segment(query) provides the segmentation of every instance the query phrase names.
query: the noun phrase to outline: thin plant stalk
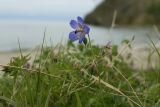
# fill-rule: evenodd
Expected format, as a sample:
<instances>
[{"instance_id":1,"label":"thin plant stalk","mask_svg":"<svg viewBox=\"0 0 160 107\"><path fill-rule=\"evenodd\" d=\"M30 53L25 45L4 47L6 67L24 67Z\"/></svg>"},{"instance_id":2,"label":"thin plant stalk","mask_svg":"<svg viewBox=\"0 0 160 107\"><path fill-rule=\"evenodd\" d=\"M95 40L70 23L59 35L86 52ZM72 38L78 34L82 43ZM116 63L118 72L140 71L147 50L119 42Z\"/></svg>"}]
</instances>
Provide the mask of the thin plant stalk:
<instances>
[{"instance_id":1,"label":"thin plant stalk","mask_svg":"<svg viewBox=\"0 0 160 107\"><path fill-rule=\"evenodd\" d=\"M90 35L88 34L89 46L91 49L91 44Z\"/></svg>"}]
</instances>

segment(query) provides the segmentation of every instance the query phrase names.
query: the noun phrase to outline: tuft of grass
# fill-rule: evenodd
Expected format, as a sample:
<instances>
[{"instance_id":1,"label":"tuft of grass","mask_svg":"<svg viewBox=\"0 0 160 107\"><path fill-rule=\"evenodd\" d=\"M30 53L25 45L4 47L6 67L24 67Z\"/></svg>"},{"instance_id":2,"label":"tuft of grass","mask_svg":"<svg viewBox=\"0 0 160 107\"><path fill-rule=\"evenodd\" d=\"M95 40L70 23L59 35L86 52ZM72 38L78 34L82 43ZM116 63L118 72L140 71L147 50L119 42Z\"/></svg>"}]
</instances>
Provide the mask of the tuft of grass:
<instances>
[{"instance_id":1,"label":"tuft of grass","mask_svg":"<svg viewBox=\"0 0 160 107\"><path fill-rule=\"evenodd\" d=\"M76 45L69 41L66 46L60 45L53 46L49 47L44 47L45 37L44 37L41 50L40 55L36 57L33 63L26 66L30 60L30 54L26 55L20 54L22 55L18 57L12 58L8 65L2 65L4 73L0 80L0 105L6 106L29 107L151 107L149 106L156 107L160 106L160 86L159 82L160 75L156 75L160 70L159 68L152 69L149 73L142 69L138 70L133 69L131 65L126 62L121 54L125 49L119 53L117 45L113 45L109 48L106 46L102 47L94 45L87 47L83 45ZM130 48L132 47L129 41L125 40L126 46Z\"/></svg>"}]
</instances>

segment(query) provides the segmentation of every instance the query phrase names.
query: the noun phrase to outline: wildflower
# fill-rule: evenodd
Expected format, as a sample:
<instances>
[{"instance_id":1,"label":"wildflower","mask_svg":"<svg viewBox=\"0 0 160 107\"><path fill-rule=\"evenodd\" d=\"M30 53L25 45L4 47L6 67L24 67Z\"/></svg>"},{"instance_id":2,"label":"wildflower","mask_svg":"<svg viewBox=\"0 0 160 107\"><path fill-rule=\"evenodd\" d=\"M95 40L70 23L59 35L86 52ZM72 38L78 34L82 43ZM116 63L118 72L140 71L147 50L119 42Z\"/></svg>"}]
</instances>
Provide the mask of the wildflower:
<instances>
[{"instance_id":1,"label":"wildflower","mask_svg":"<svg viewBox=\"0 0 160 107\"><path fill-rule=\"evenodd\" d=\"M28 69L29 69L31 65L29 63L25 63L27 64L24 64L23 68Z\"/></svg>"},{"instance_id":2,"label":"wildflower","mask_svg":"<svg viewBox=\"0 0 160 107\"><path fill-rule=\"evenodd\" d=\"M111 61L112 59L112 48L111 41L109 41L105 47L107 49L107 53Z\"/></svg>"},{"instance_id":3,"label":"wildflower","mask_svg":"<svg viewBox=\"0 0 160 107\"><path fill-rule=\"evenodd\" d=\"M111 41L109 41L105 47L108 49L111 49L112 48L111 43Z\"/></svg>"},{"instance_id":4,"label":"wildflower","mask_svg":"<svg viewBox=\"0 0 160 107\"><path fill-rule=\"evenodd\" d=\"M84 40L85 39L85 35L89 34L90 29L88 25L85 24L83 19L82 18L78 16L77 18L77 22L76 20L72 20L70 21L70 25L75 31L70 32L69 34L69 38L72 42L73 41L79 40L80 45Z\"/></svg>"}]
</instances>

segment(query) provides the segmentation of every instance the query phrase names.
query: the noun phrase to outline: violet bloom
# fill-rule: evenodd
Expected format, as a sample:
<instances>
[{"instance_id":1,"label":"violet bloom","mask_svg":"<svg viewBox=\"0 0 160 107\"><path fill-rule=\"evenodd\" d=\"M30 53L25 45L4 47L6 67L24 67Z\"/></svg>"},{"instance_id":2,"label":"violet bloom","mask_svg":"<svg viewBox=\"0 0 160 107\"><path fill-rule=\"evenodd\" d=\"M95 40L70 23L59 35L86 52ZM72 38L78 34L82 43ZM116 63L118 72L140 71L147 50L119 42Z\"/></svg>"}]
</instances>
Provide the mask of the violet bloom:
<instances>
[{"instance_id":1,"label":"violet bloom","mask_svg":"<svg viewBox=\"0 0 160 107\"><path fill-rule=\"evenodd\" d=\"M85 35L89 34L90 29L88 25L85 24L83 19L82 18L78 16L77 18L77 22L76 20L72 20L70 21L70 25L75 31L70 32L69 34L69 38L72 42L73 41L79 40L80 45L81 44L85 38Z\"/></svg>"}]
</instances>

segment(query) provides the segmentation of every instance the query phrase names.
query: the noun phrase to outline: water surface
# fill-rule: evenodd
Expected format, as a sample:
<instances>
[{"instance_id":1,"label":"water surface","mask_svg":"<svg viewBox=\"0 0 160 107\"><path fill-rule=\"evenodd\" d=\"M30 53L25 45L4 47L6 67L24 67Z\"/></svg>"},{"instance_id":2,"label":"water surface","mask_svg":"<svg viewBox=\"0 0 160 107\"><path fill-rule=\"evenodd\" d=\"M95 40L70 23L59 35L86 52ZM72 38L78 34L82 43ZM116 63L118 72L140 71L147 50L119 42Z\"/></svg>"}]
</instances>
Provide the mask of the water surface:
<instances>
[{"instance_id":1,"label":"water surface","mask_svg":"<svg viewBox=\"0 0 160 107\"><path fill-rule=\"evenodd\" d=\"M20 39L21 47L24 48L33 48L41 44L44 35L45 27L46 29L46 40L48 44L52 44L54 45L62 41L63 41L64 45L67 41L69 32L73 30L70 27L68 22L54 22L48 21L50 22L30 21L0 21L0 51L7 51L11 50L18 49L18 38ZM100 45L104 45L108 43L106 42L112 41L112 43L116 44L120 44L122 40L126 39L130 39L130 41L134 35L135 37L134 44L140 46L144 45L146 44L148 40L147 35L149 35L156 42L159 38L153 27L127 27L119 27L111 29L112 28L107 28L91 26L91 29L90 36L94 43Z\"/></svg>"}]
</instances>

